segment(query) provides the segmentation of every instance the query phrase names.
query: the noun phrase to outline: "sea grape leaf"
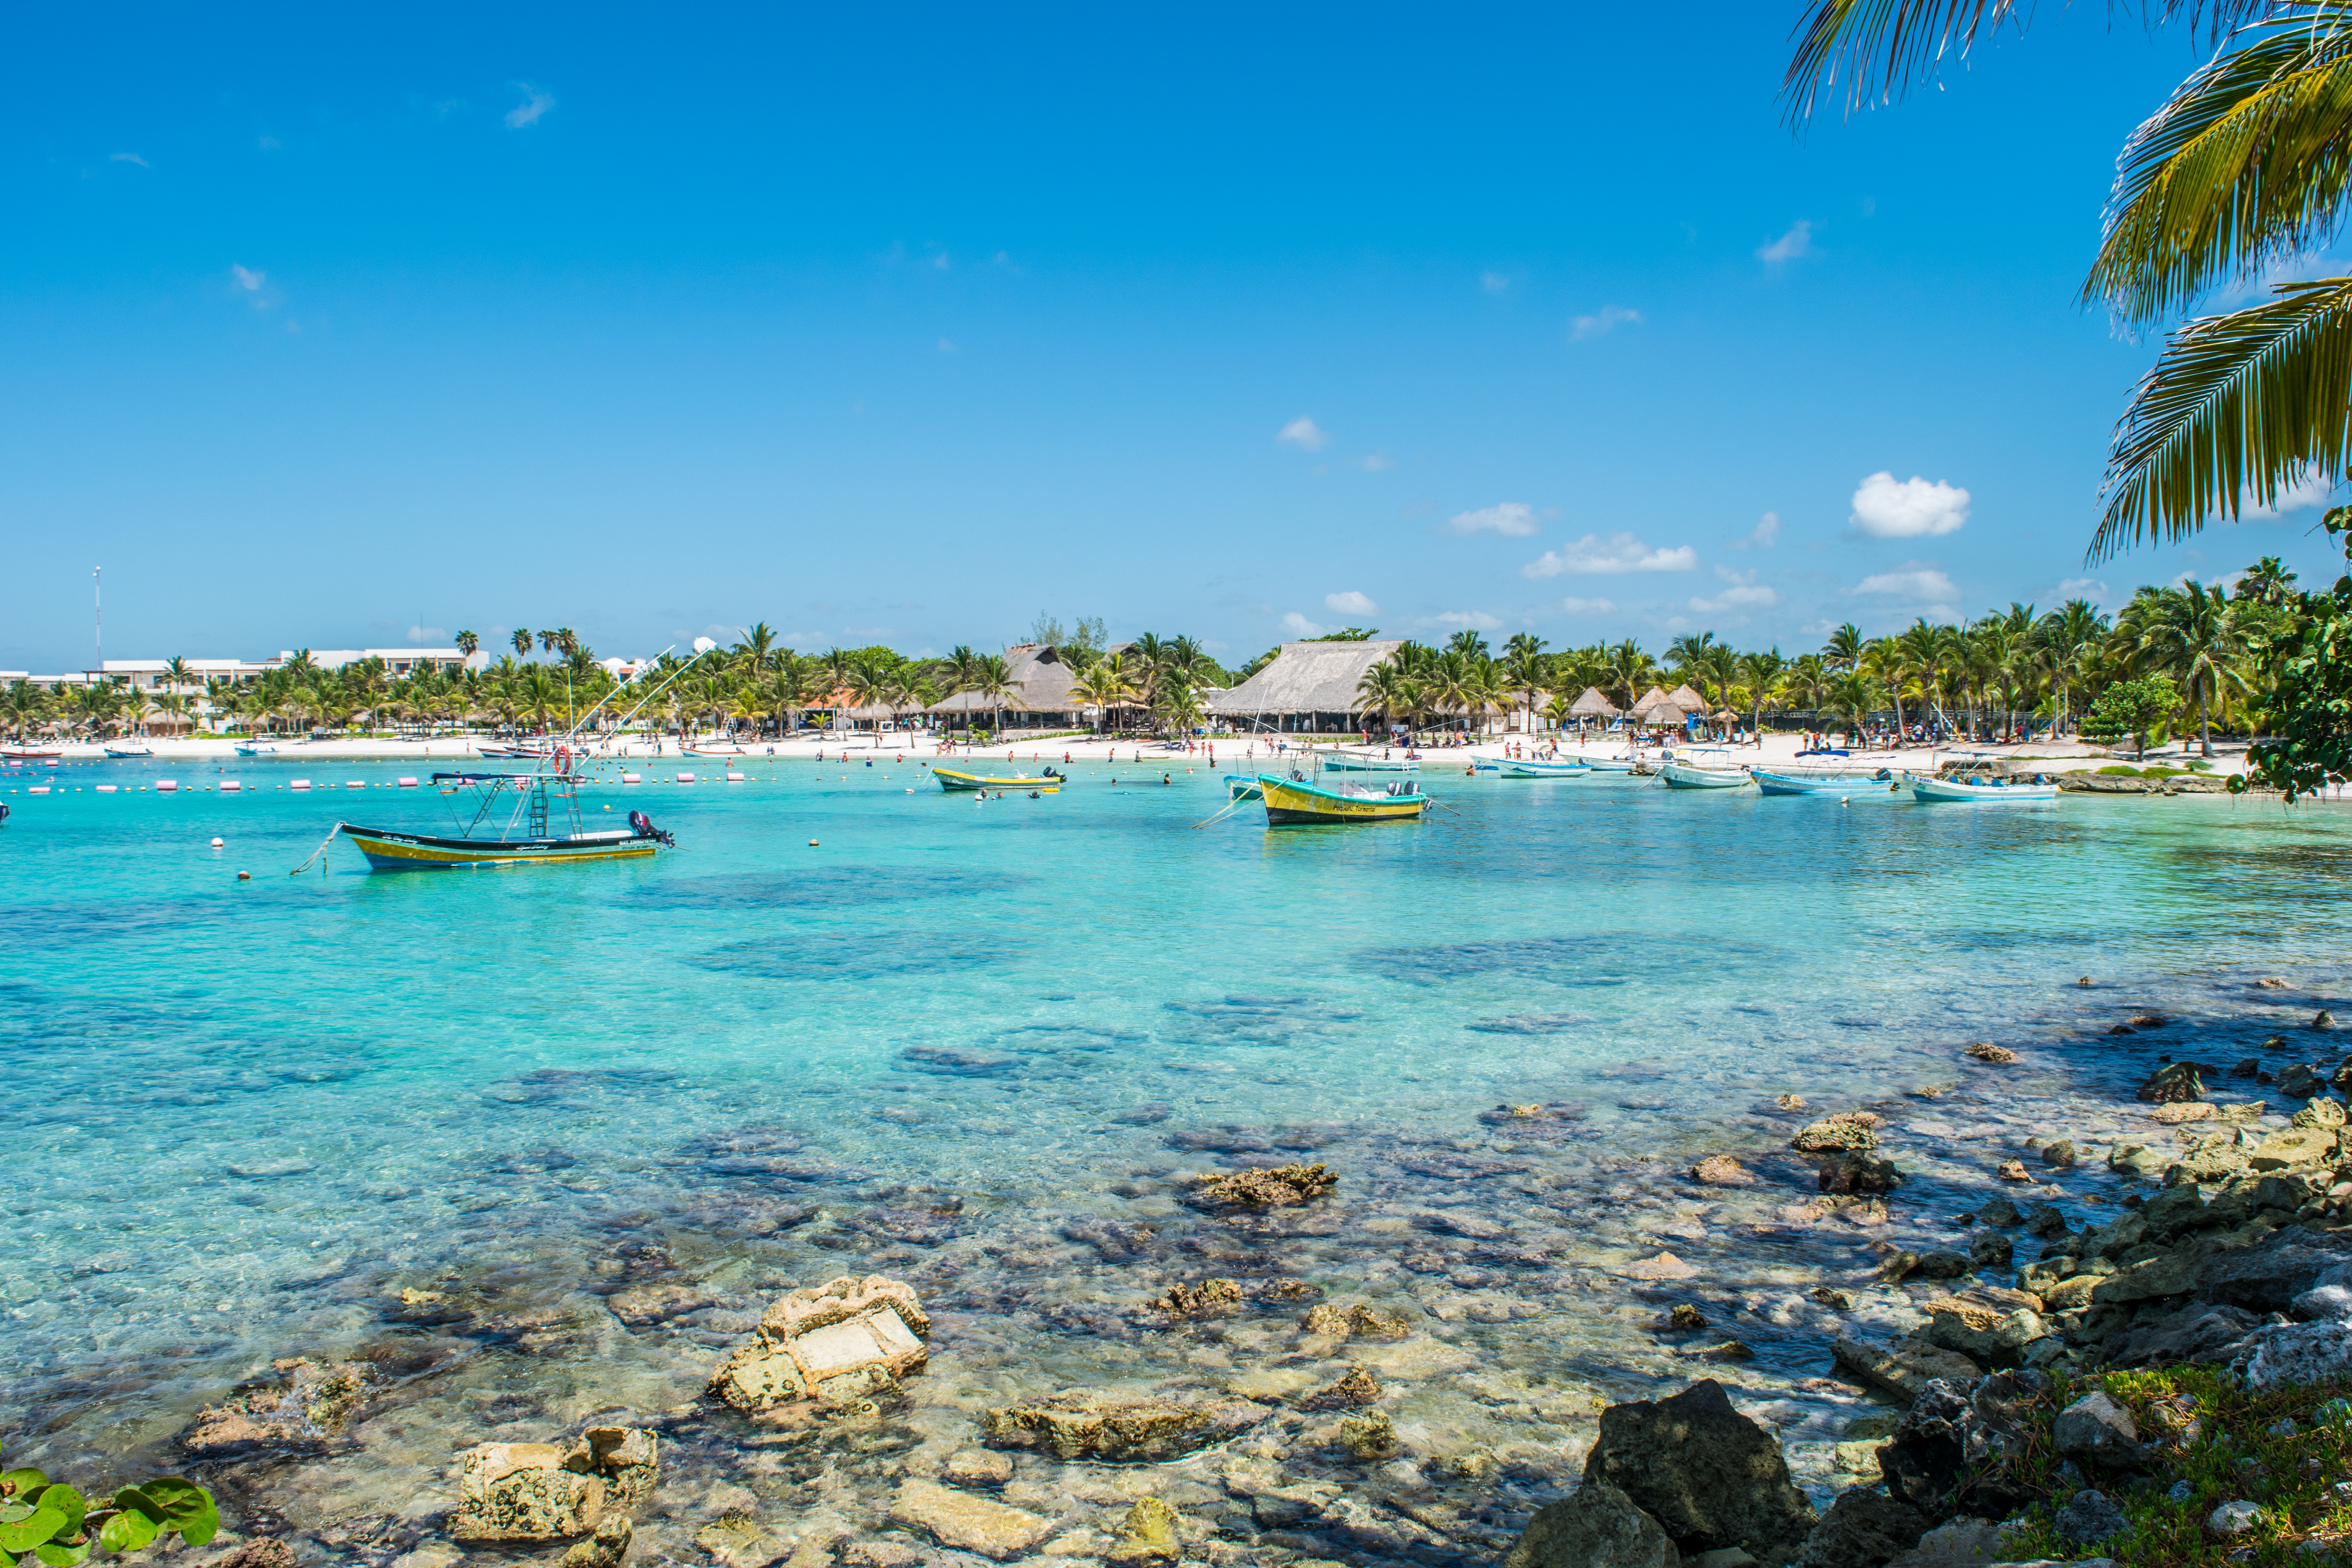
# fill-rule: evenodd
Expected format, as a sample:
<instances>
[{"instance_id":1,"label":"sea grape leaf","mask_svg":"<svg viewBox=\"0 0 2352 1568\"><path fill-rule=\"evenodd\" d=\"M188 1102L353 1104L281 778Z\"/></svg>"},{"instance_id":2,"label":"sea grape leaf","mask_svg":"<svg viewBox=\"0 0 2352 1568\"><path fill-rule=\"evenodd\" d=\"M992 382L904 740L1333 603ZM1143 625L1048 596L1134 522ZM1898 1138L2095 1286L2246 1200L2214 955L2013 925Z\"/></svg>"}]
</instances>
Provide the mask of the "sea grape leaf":
<instances>
[{"instance_id":1,"label":"sea grape leaf","mask_svg":"<svg viewBox=\"0 0 2352 1568\"><path fill-rule=\"evenodd\" d=\"M53 1542L43 1542L35 1548L34 1554L39 1562L50 1568L73 1568L89 1555L91 1545L86 1542L70 1547Z\"/></svg>"},{"instance_id":2,"label":"sea grape leaf","mask_svg":"<svg viewBox=\"0 0 2352 1568\"><path fill-rule=\"evenodd\" d=\"M107 1520L100 1532L98 1544L108 1552L120 1552L138 1550L151 1543L157 1534L157 1523L153 1519L135 1507L126 1507Z\"/></svg>"},{"instance_id":3,"label":"sea grape leaf","mask_svg":"<svg viewBox=\"0 0 2352 1568\"><path fill-rule=\"evenodd\" d=\"M12 1523L30 1516L34 1510L34 1505L28 1502L12 1500L0 1507L0 1524Z\"/></svg>"},{"instance_id":4,"label":"sea grape leaf","mask_svg":"<svg viewBox=\"0 0 2352 1568\"><path fill-rule=\"evenodd\" d=\"M20 1497L29 1491L37 1490L47 1484L47 1479L43 1472L36 1468L26 1468L0 1472L0 1489L5 1489Z\"/></svg>"},{"instance_id":5,"label":"sea grape leaf","mask_svg":"<svg viewBox=\"0 0 2352 1568\"><path fill-rule=\"evenodd\" d=\"M41 1491L39 1499L41 1506L57 1508L67 1515L67 1525L57 1534L66 1537L74 1536L80 1531L88 1509L87 1501L76 1489L65 1483L53 1483Z\"/></svg>"},{"instance_id":6,"label":"sea grape leaf","mask_svg":"<svg viewBox=\"0 0 2352 1568\"><path fill-rule=\"evenodd\" d=\"M64 1510L46 1506L39 1506L26 1518L12 1523L0 1524L0 1550L20 1552L32 1549L58 1534L67 1521Z\"/></svg>"},{"instance_id":7,"label":"sea grape leaf","mask_svg":"<svg viewBox=\"0 0 2352 1568\"><path fill-rule=\"evenodd\" d=\"M136 1489L147 1500L147 1510L162 1522L175 1526L193 1522L212 1510L211 1500L203 1489L183 1479L167 1477L148 1480Z\"/></svg>"}]
</instances>

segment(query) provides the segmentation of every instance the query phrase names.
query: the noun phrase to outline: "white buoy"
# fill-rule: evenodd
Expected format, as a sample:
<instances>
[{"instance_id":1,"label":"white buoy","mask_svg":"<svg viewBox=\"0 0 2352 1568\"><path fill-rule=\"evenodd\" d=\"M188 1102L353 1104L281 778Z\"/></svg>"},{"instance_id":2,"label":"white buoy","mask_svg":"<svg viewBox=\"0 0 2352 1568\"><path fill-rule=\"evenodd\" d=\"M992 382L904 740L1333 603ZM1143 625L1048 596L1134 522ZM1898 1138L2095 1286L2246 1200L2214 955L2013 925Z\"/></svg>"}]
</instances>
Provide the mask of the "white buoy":
<instances>
[{"instance_id":1,"label":"white buoy","mask_svg":"<svg viewBox=\"0 0 2352 1568\"><path fill-rule=\"evenodd\" d=\"M224 847L225 842L223 837L215 837L211 839L210 843L211 847L215 848Z\"/></svg>"}]
</instances>

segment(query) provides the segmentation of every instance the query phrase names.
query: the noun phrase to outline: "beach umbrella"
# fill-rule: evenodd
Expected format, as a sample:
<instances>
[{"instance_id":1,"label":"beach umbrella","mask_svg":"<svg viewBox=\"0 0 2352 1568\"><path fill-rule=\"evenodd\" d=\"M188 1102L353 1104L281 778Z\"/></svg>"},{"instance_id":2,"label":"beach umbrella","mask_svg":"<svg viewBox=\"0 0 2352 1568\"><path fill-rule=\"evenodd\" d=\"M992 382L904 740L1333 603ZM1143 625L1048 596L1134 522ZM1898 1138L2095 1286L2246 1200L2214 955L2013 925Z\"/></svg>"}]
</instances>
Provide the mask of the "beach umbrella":
<instances>
[{"instance_id":1,"label":"beach umbrella","mask_svg":"<svg viewBox=\"0 0 2352 1568\"><path fill-rule=\"evenodd\" d=\"M1605 718L1618 716L1622 711L1595 688L1590 687L1570 706L1570 716L1575 718Z\"/></svg>"}]
</instances>

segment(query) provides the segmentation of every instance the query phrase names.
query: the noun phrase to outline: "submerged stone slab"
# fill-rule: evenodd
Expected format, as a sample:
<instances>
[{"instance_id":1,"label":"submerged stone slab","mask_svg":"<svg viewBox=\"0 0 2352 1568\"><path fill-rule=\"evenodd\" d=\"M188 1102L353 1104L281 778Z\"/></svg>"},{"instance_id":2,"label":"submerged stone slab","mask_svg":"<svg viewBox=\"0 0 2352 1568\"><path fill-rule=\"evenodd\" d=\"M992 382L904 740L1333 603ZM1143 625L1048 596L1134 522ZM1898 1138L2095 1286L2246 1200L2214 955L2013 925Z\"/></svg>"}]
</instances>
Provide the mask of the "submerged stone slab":
<instances>
[{"instance_id":1,"label":"submerged stone slab","mask_svg":"<svg viewBox=\"0 0 2352 1568\"><path fill-rule=\"evenodd\" d=\"M1230 1407L1215 1407L1171 1399L1118 1397L1072 1391L983 1412L982 1426L988 1442L1000 1447L1036 1447L1066 1460L1085 1458L1111 1462L1160 1461L1190 1453L1263 1416L1263 1408L1242 1401Z\"/></svg>"},{"instance_id":2,"label":"submerged stone slab","mask_svg":"<svg viewBox=\"0 0 2352 1568\"><path fill-rule=\"evenodd\" d=\"M896 1386L898 1379L925 1366L929 1320L910 1286L878 1276L842 1277L815 1288L794 1290L770 1306L754 1335L737 1348L711 1379L711 1392L734 1407L751 1414L801 1400L841 1404Z\"/></svg>"},{"instance_id":3,"label":"submerged stone slab","mask_svg":"<svg viewBox=\"0 0 2352 1568\"><path fill-rule=\"evenodd\" d=\"M894 1521L926 1532L945 1547L975 1552L1000 1560L1023 1554L1055 1531L1056 1522L1030 1511L919 1479L903 1481L889 1513Z\"/></svg>"}]
</instances>

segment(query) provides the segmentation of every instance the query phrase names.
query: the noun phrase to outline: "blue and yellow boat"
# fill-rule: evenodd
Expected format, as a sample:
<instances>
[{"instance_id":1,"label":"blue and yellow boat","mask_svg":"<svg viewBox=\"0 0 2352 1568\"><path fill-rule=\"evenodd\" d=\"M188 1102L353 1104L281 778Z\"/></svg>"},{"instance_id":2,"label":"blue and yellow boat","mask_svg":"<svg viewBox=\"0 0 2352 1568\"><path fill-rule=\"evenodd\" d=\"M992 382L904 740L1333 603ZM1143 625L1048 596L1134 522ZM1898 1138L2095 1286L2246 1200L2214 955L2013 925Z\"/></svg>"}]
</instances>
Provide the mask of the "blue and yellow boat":
<instances>
[{"instance_id":1,"label":"blue and yellow boat","mask_svg":"<svg viewBox=\"0 0 2352 1568\"><path fill-rule=\"evenodd\" d=\"M1259 774L1256 781L1264 799L1269 826L1319 824L1359 824L1413 820L1421 816L1430 803L1414 784L1401 780L1380 790L1360 784L1331 787L1273 774Z\"/></svg>"},{"instance_id":2,"label":"blue and yellow boat","mask_svg":"<svg viewBox=\"0 0 2352 1568\"><path fill-rule=\"evenodd\" d=\"M1022 775L989 776L934 766L931 770L943 791L950 793L996 790L1056 793L1066 780L1050 766L1036 777Z\"/></svg>"}]
</instances>

